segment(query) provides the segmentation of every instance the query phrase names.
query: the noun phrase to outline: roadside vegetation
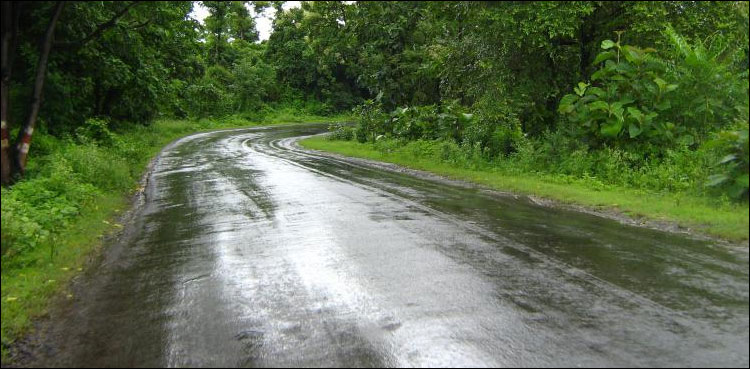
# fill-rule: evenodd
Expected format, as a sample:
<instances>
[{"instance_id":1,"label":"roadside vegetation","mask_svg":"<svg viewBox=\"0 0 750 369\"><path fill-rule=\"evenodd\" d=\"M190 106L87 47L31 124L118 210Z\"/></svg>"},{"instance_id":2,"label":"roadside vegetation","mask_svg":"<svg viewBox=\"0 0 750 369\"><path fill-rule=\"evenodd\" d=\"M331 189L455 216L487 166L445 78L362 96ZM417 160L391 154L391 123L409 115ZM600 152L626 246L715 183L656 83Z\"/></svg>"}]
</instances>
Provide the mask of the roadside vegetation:
<instances>
[{"instance_id":1,"label":"roadside vegetation","mask_svg":"<svg viewBox=\"0 0 750 369\"><path fill-rule=\"evenodd\" d=\"M499 4L455 3L450 6L435 4L398 9L402 13L430 14L431 18L406 17L405 23L425 34L397 39L405 43L389 44L409 61L420 55L422 68L399 66L399 71L413 71L412 78L387 74L379 81L397 80L403 83L378 86L377 95L354 108L357 125L332 125L328 143L316 138L302 143L308 147L388 161L488 184L497 188L538 195L581 204L614 207L633 215L674 222L731 240L748 239L748 10L746 3L633 3ZM482 24L482 31L466 31L465 26ZM434 26L445 32L429 33Z\"/></svg>"},{"instance_id":2,"label":"roadside vegetation","mask_svg":"<svg viewBox=\"0 0 750 369\"><path fill-rule=\"evenodd\" d=\"M393 163L409 168L427 171L450 178L477 183L497 190L537 196L569 204L583 205L593 209L605 211L614 210L621 212L637 220L641 219L674 222L687 229L733 241L748 240L748 208L747 203L733 201L725 197L703 196L687 192L658 191L617 184L606 184L592 176L577 176L530 170L517 166L514 160L490 161L469 155L457 145L444 141L420 140L413 141L379 140L375 143L360 143L356 141L332 140L322 137L314 137L300 141L301 146L311 149L332 152L348 156Z\"/></svg>"},{"instance_id":3,"label":"roadside vegetation","mask_svg":"<svg viewBox=\"0 0 750 369\"><path fill-rule=\"evenodd\" d=\"M305 2L291 9L282 1L124 2L9 2L2 2L2 346L4 363L8 347L31 327L31 319L44 314L51 296L63 291L68 280L82 268L102 234L119 229L113 217L124 210L148 161L169 141L196 131L276 123L356 121L354 125L332 124L330 140L312 139L306 146L397 163L515 191L589 205L615 207L631 214L676 221L733 240L748 239L748 2ZM259 41L255 18L263 11L276 11L270 39ZM209 11L203 24L188 16L198 4Z\"/></svg>"}]
</instances>

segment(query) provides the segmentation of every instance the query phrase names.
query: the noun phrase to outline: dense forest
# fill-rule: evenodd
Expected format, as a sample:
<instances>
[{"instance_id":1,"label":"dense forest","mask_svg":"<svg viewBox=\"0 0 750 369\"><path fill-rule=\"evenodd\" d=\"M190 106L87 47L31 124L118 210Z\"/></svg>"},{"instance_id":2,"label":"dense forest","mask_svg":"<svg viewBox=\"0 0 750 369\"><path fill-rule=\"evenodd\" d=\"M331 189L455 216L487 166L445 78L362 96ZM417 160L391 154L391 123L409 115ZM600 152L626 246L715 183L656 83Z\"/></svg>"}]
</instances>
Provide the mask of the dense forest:
<instances>
[{"instance_id":1,"label":"dense forest","mask_svg":"<svg viewBox=\"0 0 750 369\"><path fill-rule=\"evenodd\" d=\"M407 147L438 160L463 166L587 179L597 186L619 185L651 191L683 192L712 199L718 203L748 203L748 2L653 2L631 1L601 2L302 2L301 7L285 7L282 1L203 1L209 15L201 23L191 17L195 2L36 2L10 1L2 3L2 237L3 271L35 264L38 258L21 256L51 240L104 194L132 190L148 159L169 139L200 129L265 121L281 110L293 115L350 117L354 124L331 124L331 139L370 144L382 151ZM260 41L256 27L257 15L268 9L276 9L270 39ZM3 345L9 337L4 319Z\"/></svg>"}]
</instances>

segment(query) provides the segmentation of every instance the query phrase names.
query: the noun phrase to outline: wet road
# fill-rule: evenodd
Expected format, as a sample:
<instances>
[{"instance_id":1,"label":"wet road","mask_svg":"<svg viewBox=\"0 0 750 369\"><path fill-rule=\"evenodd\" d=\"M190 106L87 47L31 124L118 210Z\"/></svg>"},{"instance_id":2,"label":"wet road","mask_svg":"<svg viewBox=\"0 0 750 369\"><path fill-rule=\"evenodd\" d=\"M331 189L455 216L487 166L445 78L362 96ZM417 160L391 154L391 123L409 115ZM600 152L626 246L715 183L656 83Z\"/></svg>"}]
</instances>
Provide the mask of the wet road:
<instances>
[{"instance_id":1,"label":"wet road","mask_svg":"<svg viewBox=\"0 0 750 369\"><path fill-rule=\"evenodd\" d=\"M303 151L293 144L298 137L324 131L323 125L215 132L190 136L167 148L155 166L145 192L147 198L117 244L110 247L100 265L82 277L74 300L60 316L34 365L57 366L633 366L748 366L748 248L715 244L668 233L622 225L614 221L572 211L537 206L529 200L429 180Z\"/></svg>"}]
</instances>

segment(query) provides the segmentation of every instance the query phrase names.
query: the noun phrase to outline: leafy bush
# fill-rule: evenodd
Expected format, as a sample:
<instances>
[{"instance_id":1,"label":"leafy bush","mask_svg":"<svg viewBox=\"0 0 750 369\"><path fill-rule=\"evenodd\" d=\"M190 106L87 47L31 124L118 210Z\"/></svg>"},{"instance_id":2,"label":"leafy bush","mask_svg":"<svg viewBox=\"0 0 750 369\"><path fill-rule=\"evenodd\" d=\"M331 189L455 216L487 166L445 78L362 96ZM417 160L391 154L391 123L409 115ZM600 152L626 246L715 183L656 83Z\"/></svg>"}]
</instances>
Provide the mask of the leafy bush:
<instances>
[{"instance_id":1,"label":"leafy bush","mask_svg":"<svg viewBox=\"0 0 750 369\"><path fill-rule=\"evenodd\" d=\"M396 108L390 115L389 124L391 127L392 136L414 140L424 137L435 138L439 136L438 115L436 105L428 105L430 106Z\"/></svg>"},{"instance_id":2,"label":"leafy bush","mask_svg":"<svg viewBox=\"0 0 750 369\"><path fill-rule=\"evenodd\" d=\"M710 176L707 184L712 187L718 187L724 189L732 198L743 198L747 201L748 195L750 163L748 144L748 122L744 120L744 123L738 123L738 127L735 129L718 132L715 139L708 146L717 148L721 153L721 159L715 163L715 169L716 173Z\"/></svg>"},{"instance_id":3,"label":"leafy bush","mask_svg":"<svg viewBox=\"0 0 750 369\"><path fill-rule=\"evenodd\" d=\"M354 138L354 129L351 127L341 123L337 123L329 125L329 130L331 133L327 138L330 140L338 140L349 141Z\"/></svg>"},{"instance_id":4,"label":"leafy bush","mask_svg":"<svg viewBox=\"0 0 750 369\"><path fill-rule=\"evenodd\" d=\"M85 119L84 125L77 127L75 131L75 135L78 142L82 144L99 144L109 146L113 144L114 140L114 135L109 129L109 120L105 118L104 119L94 118Z\"/></svg>"},{"instance_id":5,"label":"leafy bush","mask_svg":"<svg viewBox=\"0 0 750 369\"><path fill-rule=\"evenodd\" d=\"M573 125L568 126L575 137L581 137L589 147L583 150L599 149L590 154L600 157L593 167L579 166L567 167L565 160L555 169L564 172L586 172L608 180L642 188L699 191L703 183L721 189L733 198L747 198L748 188L747 130L748 112L748 72L737 73L733 66L733 58L729 58L721 38L713 37L707 41L696 41L692 45L670 28L664 32L673 47L667 59L656 56L656 50L623 45L618 41L604 40L601 46L605 51L599 54L594 63L604 65L591 76L591 83L580 82L574 89L575 94L564 95L557 110ZM571 151L575 154L568 161L580 162L581 151ZM727 130L732 121L745 123ZM709 176L711 166L714 173ZM713 135L713 140L706 142Z\"/></svg>"},{"instance_id":6,"label":"leafy bush","mask_svg":"<svg viewBox=\"0 0 750 369\"><path fill-rule=\"evenodd\" d=\"M673 46L667 58L656 56L656 50L621 44L619 32L617 42L604 40L601 46L604 51L596 57L594 64L603 66L591 76L591 83L581 82L574 88L574 94L565 95L560 102L558 111L572 123L580 136L593 147L601 147L606 144L659 155L664 147L687 146L696 147L711 132L726 126L736 118L747 119L748 111L748 87L747 70L739 74L732 70L732 59L723 57L725 50L719 37L709 44L697 40L692 46L671 28L667 28L665 32Z\"/></svg>"},{"instance_id":7,"label":"leafy bush","mask_svg":"<svg viewBox=\"0 0 750 369\"><path fill-rule=\"evenodd\" d=\"M219 117L229 115L234 111L235 105L235 96L229 89L233 76L225 68L218 66L214 66L207 69L206 74L198 81L190 86L187 90L187 108L191 115L195 117Z\"/></svg>"},{"instance_id":8,"label":"leafy bush","mask_svg":"<svg viewBox=\"0 0 750 369\"><path fill-rule=\"evenodd\" d=\"M433 105L397 108L389 114L383 113L381 104L372 100L368 100L363 104L358 106L353 109L354 114L359 117L359 123L356 129L356 135L359 142L374 142L378 136L402 138L411 140L426 139L430 140L441 139L460 141L466 128L473 121L473 115L466 112L466 109L454 101L440 106Z\"/></svg>"},{"instance_id":9,"label":"leafy bush","mask_svg":"<svg viewBox=\"0 0 750 369\"><path fill-rule=\"evenodd\" d=\"M40 173L36 178L22 181L13 186L12 190L2 189L1 215L2 221L2 243L3 267L10 260L14 260L13 256L20 254L41 244L56 231L64 227L78 214L81 207L100 192L96 187L91 184L81 182L67 159L60 157L55 160L49 160L44 173Z\"/></svg>"},{"instance_id":10,"label":"leafy bush","mask_svg":"<svg viewBox=\"0 0 750 369\"><path fill-rule=\"evenodd\" d=\"M55 156L70 163L77 180L82 183L89 183L100 189L107 190L123 189L132 184L133 179L127 164L123 158L114 154L112 150L101 148L94 146L85 146L71 145L60 155Z\"/></svg>"},{"instance_id":11,"label":"leafy bush","mask_svg":"<svg viewBox=\"0 0 750 369\"><path fill-rule=\"evenodd\" d=\"M652 54L657 51L649 48L645 49L628 45L621 45L619 32L618 41L604 40L600 48L605 50L596 57L594 64L604 65L591 76L592 84L581 82L573 89L575 93L566 95L561 99L558 110L562 114L571 122L575 124L579 134L593 146L600 147L607 143L625 147L644 142L660 145L671 144L678 140L691 143L693 138L684 126L677 126L672 122L664 120L663 113L671 108L674 92L678 88L677 84L665 81L665 62Z\"/></svg>"},{"instance_id":12,"label":"leafy bush","mask_svg":"<svg viewBox=\"0 0 750 369\"><path fill-rule=\"evenodd\" d=\"M748 72L746 65L744 71L738 71L733 64L733 54L743 50L728 50L726 41L717 33L704 41L696 40L692 46L669 26L664 32L671 44L669 70L672 80L679 81L680 88L675 93L671 103L671 120L678 124L688 127L700 137L705 137L709 133L715 131L733 123L735 119L748 119Z\"/></svg>"},{"instance_id":13,"label":"leafy bush","mask_svg":"<svg viewBox=\"0 0 750 369\"><path fill-rule=\"evenodd\" d=\"M524 137L521 128L521 123L517 116L506 101L496 102L490 106L487 101L483 101L476 105L478 112L478 119L472 119L470 123L464 132L463 144L473 147L478 147L479 152L485 157L489 159L509 155L516 152Z\"/></svg>"},{"instance_id":14,"label":"leafy bush","mask_svg":"<svg viewBox=\"0 0 750 369\"><path fill-rule=\"evenodd\" d=\"M356 140L362 143L367 142L375 142L376 137L385 133L385 123L387 119L385 114L382 111L382 105L378 102L371 100L366 100L363 104L358 106L353 109L354 115L360 118L355 131Z\"/></svg>"},{"instance_id":15,"label":"leafy bush","mask_svg":"<svg viewBox=\"0 0 750 369\"><path fill-rule=\"evenodd\" d=\"M251 55L237 61L232 70L234 82L231 86L237 101L235 104L236 109L243 112L259 110L272 96L277 95L276 88L276 75L275 70L271 65L267 64L255 55Z\"/></svg>"}]
</instances>

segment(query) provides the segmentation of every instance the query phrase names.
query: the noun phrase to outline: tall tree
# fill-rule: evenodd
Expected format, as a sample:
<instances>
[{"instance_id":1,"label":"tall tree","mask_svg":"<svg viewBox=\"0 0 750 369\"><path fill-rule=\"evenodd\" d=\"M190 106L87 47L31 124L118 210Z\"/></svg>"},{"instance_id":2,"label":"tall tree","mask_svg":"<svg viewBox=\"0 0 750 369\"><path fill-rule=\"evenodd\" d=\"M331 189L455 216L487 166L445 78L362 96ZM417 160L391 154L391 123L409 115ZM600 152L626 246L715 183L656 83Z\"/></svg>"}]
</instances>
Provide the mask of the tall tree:
<instances>
[{"instance_id":1,"label":"tall tree","mask_svg":"<svg viewBox=\"0 0 750 369\"><path fill-rule=\"evenodd\" d=\"M57 2L43 38L41 41L41 48L37 65L33 92L28 117L22 130L19 131L19 136L17 142L17 164L20 175L24 174L32 136L36 124L41 102L49 55L54 39L54 31L61 13L65 4L64 2Z\"/></svg>"},{"instance_id":2,"label":"tall tree","mask_svg":"<svg viewBox=\"0 0 750 369\"><path fill-rule=\"evenodd\" d=\"M3 123L2 184L9 184L24 172L32 136L42 118L46 129L57 133L70 132L91 116L107 116L120 121L147 122L155 113L158 106L172 108L182 88L174 80L189 81L203 71L198 61L197 25L186 16L193 9L190 2L157 2L151 3L129 2L3 2L2 48L3 84L2 104ZM15 142L10 142L11 121L24 121Z\"/></svg>"},{"instance_id":3,"label":"tall tree","mask_svg":"<svg viewBox=\"0 0 750 369\"><path fill-rule=\"evenodd\" d=\"M11 146L9 139L10 128L9 113L9 96L11 64L15 51L11 46L12 41L17 37L14 21L10 17L15 13L13 8L19 9L20 5L12 2L4 2L3 7L2 50L2 138L2 155L1 176L3 185L9 184L12 180L12 172L15 168L22 176L25 170L27 156L32 136L36 123L41 101L49 54L54 40L54 31L65 4L61 1L55 4L43 37L40 42L40 47L33 92L28 116L22 129L20 130L16 145ZM10 151L12 146L15 150L12 154Z\"/></svg>"},{"instance_id":4,"label":"tall tree","mask_svg":"<svg viewBox=\"0 0 750 369\"><path fill-rule=\"evenodd\" d=\"M204 1L203 4L209 11L209 15L204 20L206 29L208 33L208 38L207 42L210 51L209 58L212 64L221 64L226 65L228 64L225 59L228 46L229 22L229 15L233 7L231 1Z\"/></svg>"}]
</instances>

